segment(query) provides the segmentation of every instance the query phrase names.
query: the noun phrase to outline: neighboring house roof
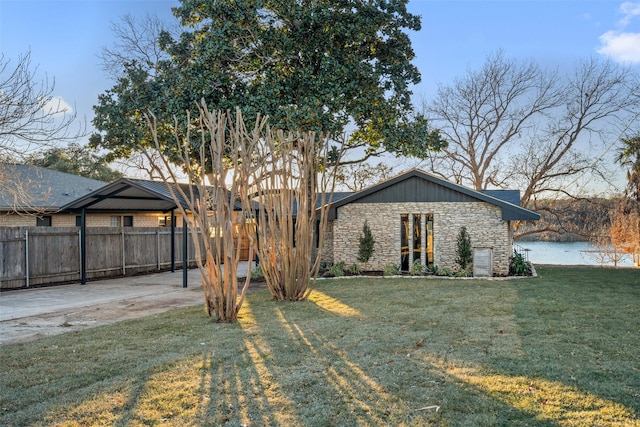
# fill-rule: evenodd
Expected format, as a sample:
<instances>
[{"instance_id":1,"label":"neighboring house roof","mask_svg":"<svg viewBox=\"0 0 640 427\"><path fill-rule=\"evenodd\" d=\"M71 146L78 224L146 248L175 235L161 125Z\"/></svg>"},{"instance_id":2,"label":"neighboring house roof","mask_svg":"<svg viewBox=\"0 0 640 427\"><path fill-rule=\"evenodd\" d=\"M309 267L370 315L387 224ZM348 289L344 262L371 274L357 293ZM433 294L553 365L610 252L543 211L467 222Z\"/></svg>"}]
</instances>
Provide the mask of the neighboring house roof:
<instances>
[{"instance_id":1,"label":"neighboring house roof","mask_svg":"<svg viewBox=\"0 0 640 427\"><path fill-rule=\"evenodd\" d=\"M0 211L58 211L66 204L107 184L106 182L83 177L54 170L28 165L6 164L0 164ZM24 195L16 197L16 193L21 193Z\"/></svg>"},{"instance_id":2,"label":"neighboring house roof","mask_svg":"<svg viewBox=\"0 0 640 427\"><path fill-rule=\"evenodd\" d=\"M501 190L480 190L480 192L499 199L513 204L521 207L520 190L505 190L499 189Z\"/></svg>"},{"instance_id":3,"label":"neighboring house roof","mask_svg":"<svg viewBox=\"0 0 640 427\"><path fill-rule=\"evenodd\" d=\"M129 178L121 178L64 206L64 210L79 211L84 208L93 212L126 211L166 212L179 208L172 196L168 186L172 186L180 204L187 211L189 206L177 190L178 185L188 195L190 195L189 184L167 184L163 182ZM241 209L240 203L236 203L234 207L237 211ZM197 197L197 187L193 186L193 190Z\"/></svg>"},{"instance_id":4,"label":"neighboring house roof","mask_svg":"<svg viewBox=\"0 0 640 427\"><path fill-rule=\"evenodd\" d=\"M402 174L331 203L329 219L337 219L337 208L352 203L392 203L415 202L467 202L480 201L492 204L501 208L503 220L539 220L541 215L519 206L519 191L494 192L496 191L481 192L474 190L449 182L417 169L412 169ZM518 192L518 205L507 200L515 200L515 192Z\"/></svg>"},{"instance_id":5,"label":"neighboring house roof","mask_svg":"<svg viewBox=\"0 0 640 427\"><path fill-rule=\"evenodd\" d=\"M327 202L335 202L340 200L353 194L355 194L352 192L332 192L330 199L328 193L325 193L325 196L323 201L319 196L316 204L316 208L320 208L321 206Z\"/></svg>"}]
</instances>

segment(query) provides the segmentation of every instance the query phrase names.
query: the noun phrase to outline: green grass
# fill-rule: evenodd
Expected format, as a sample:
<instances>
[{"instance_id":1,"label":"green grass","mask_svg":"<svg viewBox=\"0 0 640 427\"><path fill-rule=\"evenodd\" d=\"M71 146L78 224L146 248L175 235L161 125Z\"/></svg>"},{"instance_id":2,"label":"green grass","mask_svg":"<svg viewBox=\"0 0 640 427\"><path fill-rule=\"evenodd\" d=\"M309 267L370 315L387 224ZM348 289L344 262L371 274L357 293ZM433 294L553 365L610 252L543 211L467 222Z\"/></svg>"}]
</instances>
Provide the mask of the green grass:
<instances>
[{"instance_id":1,"label":"green grass","mask_svg":"<svg viewBox=\"0 0 640 427\"><path fill-rule=\"evenodd\" d=\"M343 279L320 282L310 301L295 303L274 302L265 290L251 293L237 324L215 324L199 308L179 309L164 314L0 348L0 426L48 425L71 426L107 425L124 426L170 425L253 426L271 425L350 426L358 425L517 426L640 426L640 271L627 269L571 268L538 268L540 277L506 281L427 279Z\"/></svg>"}]
</instances>

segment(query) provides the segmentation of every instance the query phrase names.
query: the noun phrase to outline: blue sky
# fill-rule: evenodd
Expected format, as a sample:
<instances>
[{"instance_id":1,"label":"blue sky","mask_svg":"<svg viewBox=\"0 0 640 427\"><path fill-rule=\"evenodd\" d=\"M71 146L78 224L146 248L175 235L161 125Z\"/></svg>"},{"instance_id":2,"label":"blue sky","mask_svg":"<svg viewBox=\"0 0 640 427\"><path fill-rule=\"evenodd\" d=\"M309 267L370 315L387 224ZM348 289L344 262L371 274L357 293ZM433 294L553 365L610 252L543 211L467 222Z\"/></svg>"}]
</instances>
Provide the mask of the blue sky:
<instances>
[{"instance_id":1,"label":"blue sky","mask_svg":"<svg viewBox=\"0 0 640 427\"><path fill-rule=\"evenodd\" d=\"M604 0L576 1L553 0L515 1L409 0L409 10L422 16L422 30L411 34L416 57L415 62L422 74L423 82L414 88L416 102L433 95L438 83L448 84L457 76L463 76L469 68L478 68L489 54L502 49L508 58L532 59L544 66L568 70L585 57L605 55L640 68L640 3ZM171 9L178 1L151 0L0 0L0 50L5 57L14 60L22 53L31 49L32 64L38 66L40 75L55 79L55 94L75 109L79 116L90 122L93 116L92 106L96 103L98 95L113 85L109 76L102 70L99 57L101 47L112 43L110 25L126 13L139 17L151 12L166 20L172 20Z\"/></svg>"}]
</instances>

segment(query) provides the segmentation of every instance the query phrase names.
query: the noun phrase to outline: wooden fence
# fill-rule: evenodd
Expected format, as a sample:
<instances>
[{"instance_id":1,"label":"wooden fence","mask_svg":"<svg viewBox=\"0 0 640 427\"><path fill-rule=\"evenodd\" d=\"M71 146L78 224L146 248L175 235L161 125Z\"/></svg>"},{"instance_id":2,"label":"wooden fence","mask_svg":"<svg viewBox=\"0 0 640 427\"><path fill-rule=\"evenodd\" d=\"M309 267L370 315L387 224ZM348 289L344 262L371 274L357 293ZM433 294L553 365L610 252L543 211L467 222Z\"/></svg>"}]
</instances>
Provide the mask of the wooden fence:
<instances>
[{"instance_id":1,"label":"wooden fence","mask_svg":"<svg viewBox=\"0 0 640 427\"><path fill-rule=\"evenodd\" d=\"M81 278L81 257L79 228L41 227L0 227L0 289L13 289L48 284L67 282L79 282ZM171 269L171 228L105 227L104 228L86 228L86 279L95 279L140 274ZM183 256L183 229L176 229L174 242L175 268L182 268ZM195 265L195 251L192 239L188 235L187 248L190 267Z\"/></svg>"}]
</instances>

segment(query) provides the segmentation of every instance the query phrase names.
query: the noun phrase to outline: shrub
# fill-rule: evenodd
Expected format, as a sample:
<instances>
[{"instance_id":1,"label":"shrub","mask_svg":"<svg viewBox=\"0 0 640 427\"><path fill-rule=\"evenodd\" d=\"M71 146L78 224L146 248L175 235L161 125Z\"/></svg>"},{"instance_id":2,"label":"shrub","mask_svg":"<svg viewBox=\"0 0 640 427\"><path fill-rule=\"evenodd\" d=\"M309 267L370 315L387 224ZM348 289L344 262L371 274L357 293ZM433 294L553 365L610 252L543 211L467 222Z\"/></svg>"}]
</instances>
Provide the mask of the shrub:
<instances>
[{"instance_id":1,"label":"shrub","mask_svg":"<svg viewBox=\"0 0 640 427\"><path fill-rule=\"evenodd\" d=\"M400 270L398 266L393 264L389 264L384 267L383 274L383 276L393 276L398 275L400 274Z\"/></svg>"},{"instance_id":2,"label":"shrub","mask_svg":"<svg viewBox=\"0 0 640 427\"><path fill-rule=\"evenodd\" d=\"M444 276L448 277L453 276L453 271L450 269L446 267L442 268L438 268L436 274L438 276Z\"/></svg>"},{"instance_id":3,"label":"shrub","mask_svg":"<svg viewBox=\"0 0 640 427\"><path fill-rule=\"evenodd\" d=\"M332 265L328 272L329 272L329 274L335 277L340 277L344 276L345 263L341 261Z\"/></svg>"},{"instance_id":4,"label":"shrub","mask_svg":"<svg viewBox=\"0 0 640 427\"><path fill-rule=\"evenodd\" d=\"M320 264L320 269L323 270L328 270L331 268L332 264L332 262L324 261L323 260Z\"/></svg>"},{"instance_id":5,"label":"shrub","mask_svg":"<svg viewBox=\"0 0 640 427\"><path fill-rule=\"evenodd\" d=\"M362 273L362 269L360 265L357 263L353 263L348 269L349 272L354 275L359 275Z\"/></svg>"},{"instance_id":6,"label":"shrub","mask_svg":"<svg viewBox=\"0 0 640 427\"><path fill-rule=\"evenodd\" d=\"M458 270L455 274L455 277L472 277L473 273L472 274L472 270L467 268L468 269L462 269Z\"/></svg>"},{"instance_id":7,"label":"shrub","mask_svg":"<svg viewBox=\"0 0 640 427\"><path fill-rule=\"evenodd\" d=\"M467 269L472 262L472 247L470 237L465 227L464 226L460 228L459 233L457 237L457 246L456 253L457 257L455 261L461 268L463 270Z\"/></svg>"},{"instance_id":8,"label":"shrub","mask_svg":"<svg viewBox=\"0 0 640 427\"><path fill-rule=\"evenodd\" d=\"M373 255L375 250L374 246L375 242L370 228L366 220L363 226L362 234L359 241L359 248L358 261L363 262L368 262Z\"/></svg>"},{"instance_id":9,"label":"shrub","mask_svg":"<svg viewBox=\"0 0 640 427\"><path fill-rule=\"evenodd\" d=\"M530 262L526 260L524 256L520 253L514 250L514 254L510 260L509 271L510 275L520 276L531 275L532 271Z\"/></svg>"},{"instance_id":10,"label":"shrub","mask_svg":"<svg viewBox=\"0 0 640 427\"><path fill-rule=\"evenodd\" d=\"M417 259L418 260L415 260L410 269L410 274L413 275L421 275L425 273L426 271L425 267L422 265L421 260Z\"/></svg>"},{"instance_id":11,"label":"shrub","mask_svg":"<svg viewBox=\"0 0 640 427\"><path fill-rule=\"evenodd\" d=\"M264 276L261 265L259 263L258 265L251 269L251 280L258 280L264 278Z\"/></svg>"}]
</instances>

